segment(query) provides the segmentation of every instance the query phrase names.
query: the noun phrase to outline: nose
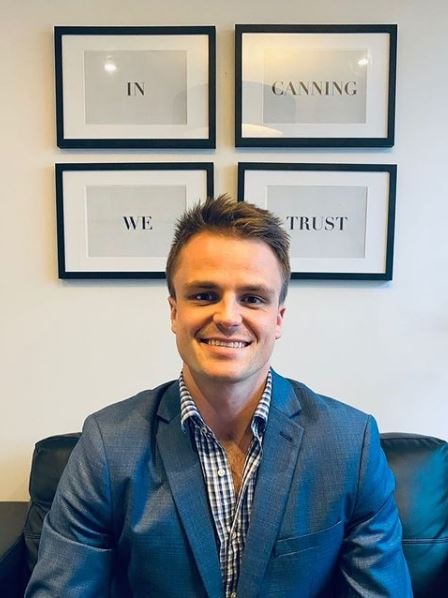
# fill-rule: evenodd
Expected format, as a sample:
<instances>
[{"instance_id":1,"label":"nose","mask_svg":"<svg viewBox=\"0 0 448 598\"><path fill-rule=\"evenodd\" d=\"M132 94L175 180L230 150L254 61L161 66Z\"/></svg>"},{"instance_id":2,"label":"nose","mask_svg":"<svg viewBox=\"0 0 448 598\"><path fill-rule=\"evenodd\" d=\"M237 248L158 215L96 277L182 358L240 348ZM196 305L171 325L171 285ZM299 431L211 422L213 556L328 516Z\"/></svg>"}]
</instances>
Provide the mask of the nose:
<instances>
[{"instance_id":1,"label":"nose","mask_svg":"<svg viewBox=\"0 0 448 598\"><path fill-rule=\"evenodd\" d=\"M219 329L224 330L234 329L240 325L242 321L240 306L235 298L223 298L222 300L215 304L215 311L213 316L213 320L215 324Z\"/></svg>"}]
</instances>

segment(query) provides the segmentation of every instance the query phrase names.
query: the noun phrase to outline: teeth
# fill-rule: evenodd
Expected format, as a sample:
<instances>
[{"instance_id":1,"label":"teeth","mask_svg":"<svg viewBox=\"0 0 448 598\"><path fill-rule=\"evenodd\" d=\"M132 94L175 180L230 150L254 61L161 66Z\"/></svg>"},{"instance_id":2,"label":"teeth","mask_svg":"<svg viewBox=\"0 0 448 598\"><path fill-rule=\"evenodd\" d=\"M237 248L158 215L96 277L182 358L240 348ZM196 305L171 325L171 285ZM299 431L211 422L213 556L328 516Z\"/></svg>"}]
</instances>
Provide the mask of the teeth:
<instances>
[{"instance_id":1,"label":"teeth","mask_svg":"<svg viewBox=\"0 0 448 598\"><path fill-rule=\"evenodd\" d=\"M239 348L243 348L249 344L244 342L238 341L227 341L215 339L211 339L204 341L208 344L214 346L219 346L237 349Z\"/></svg>"}]
</instances>

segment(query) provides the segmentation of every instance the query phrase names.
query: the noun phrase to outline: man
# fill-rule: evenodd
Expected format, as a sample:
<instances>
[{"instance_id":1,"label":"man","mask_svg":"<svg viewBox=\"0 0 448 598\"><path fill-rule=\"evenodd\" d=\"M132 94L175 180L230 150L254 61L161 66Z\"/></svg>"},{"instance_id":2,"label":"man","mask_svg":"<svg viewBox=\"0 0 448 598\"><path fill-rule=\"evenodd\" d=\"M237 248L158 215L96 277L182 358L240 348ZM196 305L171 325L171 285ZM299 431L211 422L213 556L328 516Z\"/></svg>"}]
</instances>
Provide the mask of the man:
<instances>
[{"instance_id":1,"label":"man","mask_svg":"<svg viewBox=\"0 0 448 598\"><path fill-rule=\"evenodd\" d=\"M412 595L406 564L401 549L401 529L393 497L394 483L379 444L377 429L373 418L329 398L319 396L298 382L288 381L272 371L269 364L275 341L281 335L289 274L288 239L277 218L265 210L221 196L187 212L178 225L167 264L171 325L183 363L181 378L102 410L86 419L83 434L70 459L43 530L38 561L26 597L223 597L304 597L356 596L405 598Z\"/></svg>"}]
</instances>

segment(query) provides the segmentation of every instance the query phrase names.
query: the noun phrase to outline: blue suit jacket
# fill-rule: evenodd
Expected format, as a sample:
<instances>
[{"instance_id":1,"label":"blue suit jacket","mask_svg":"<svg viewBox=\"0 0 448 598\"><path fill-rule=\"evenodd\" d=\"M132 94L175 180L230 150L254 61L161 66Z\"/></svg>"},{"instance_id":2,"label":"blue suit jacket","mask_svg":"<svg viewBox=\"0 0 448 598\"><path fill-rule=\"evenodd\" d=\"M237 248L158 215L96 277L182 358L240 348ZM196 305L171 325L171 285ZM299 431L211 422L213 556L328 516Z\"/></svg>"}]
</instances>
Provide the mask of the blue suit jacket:
<instances>
[{"instance_id":1,"label":"blue suit jacket","mask_svg":"<svg viewBox=\"0 0 448 598\"><path fill-rule=\"evenodd\" d=\"M177 597L222 597L223 592L215 533L199 461L188 435L181 431L178 385L175 381L106 408L86 419L83 434L66 467L51 510L45 521L39 552L39 559L27 591L26 597ZM256 596L301 597L359 596L405 598L412 595L407 568L401 549L401 528L393 498L394 481L379 444L378 430L372 417L329 398L316 395L305 386L274 374L272 400L237 593L239 598L251 598Z\"/></svg>"}]
</instances>

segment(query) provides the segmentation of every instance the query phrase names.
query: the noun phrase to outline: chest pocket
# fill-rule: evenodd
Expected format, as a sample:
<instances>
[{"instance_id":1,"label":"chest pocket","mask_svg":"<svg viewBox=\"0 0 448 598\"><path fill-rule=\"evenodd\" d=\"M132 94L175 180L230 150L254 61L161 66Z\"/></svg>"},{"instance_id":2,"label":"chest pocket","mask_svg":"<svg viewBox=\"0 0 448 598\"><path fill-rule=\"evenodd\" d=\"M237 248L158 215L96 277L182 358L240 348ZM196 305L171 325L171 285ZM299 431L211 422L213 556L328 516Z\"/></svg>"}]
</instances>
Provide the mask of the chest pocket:
<instances>
[{"instance_id":1,"label":"chest pocket","mask_svg":"<svg viewBox=\"0 0 448 598\"><path fill-rule=\"evenodd\" d=\"M343 523L340 521L330 527L310 534L282 539L278 540L274 547L274 557L280 557L290 555L315 548L328 546L332 544L341 544L343 537Z\"/></svg>"}]
</instances>

